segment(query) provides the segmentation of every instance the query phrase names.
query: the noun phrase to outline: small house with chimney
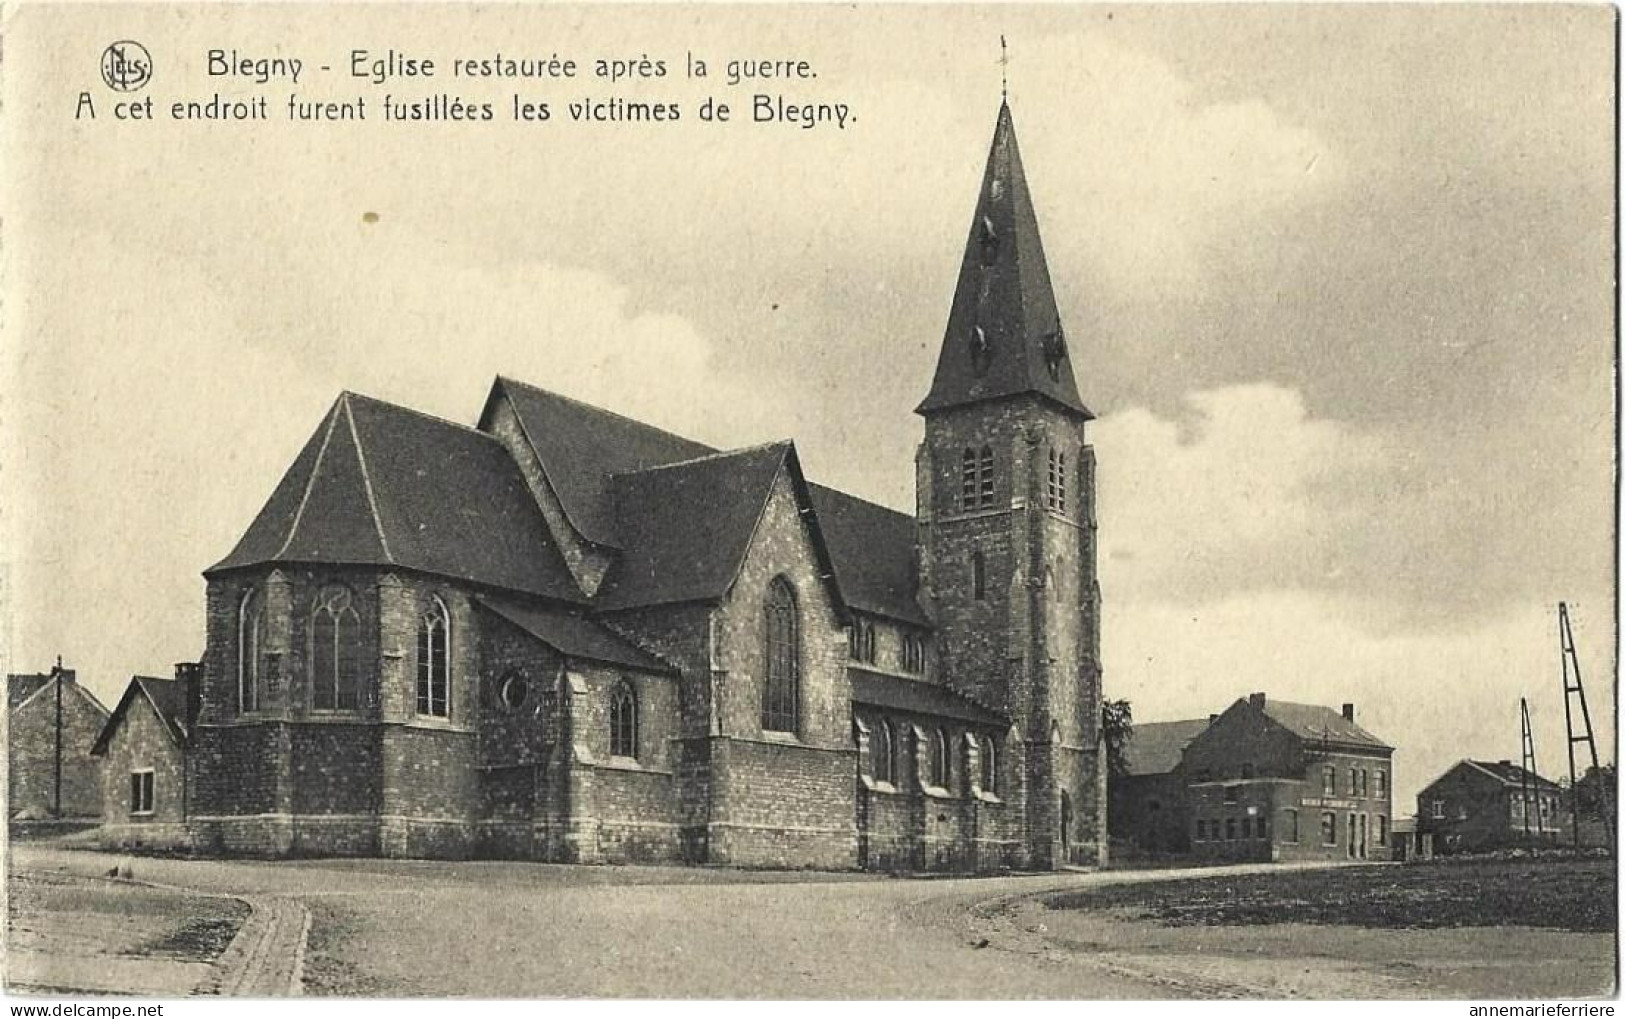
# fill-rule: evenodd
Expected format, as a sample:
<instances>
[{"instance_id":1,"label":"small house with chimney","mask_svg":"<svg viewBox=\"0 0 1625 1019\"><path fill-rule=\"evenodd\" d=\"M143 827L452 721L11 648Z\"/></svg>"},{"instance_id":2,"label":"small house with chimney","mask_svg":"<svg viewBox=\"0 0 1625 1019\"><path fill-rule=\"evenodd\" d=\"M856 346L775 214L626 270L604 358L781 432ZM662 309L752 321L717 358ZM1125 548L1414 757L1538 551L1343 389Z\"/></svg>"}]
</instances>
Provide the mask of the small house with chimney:
<instances>
[{"instance_id":1,"label":"small house with chimney","mask_svg":"<svg viewBox=\"0 0 1625 1019\"><path fill-rule=\"evenodd\" d=\"M134 848L177 847L187 844L186 828L188 795L185 754L189 732L196 719L199 665L192 663L176 664L174 679L145 676L132 677L89 752L101 762L103 839L107 845Z\"/></svg>"},{"instance_id":2,"label":"small house with chimney","mask_svg":"<svg viewBox=\"0 0 1625 1019\"><path fill-rule=\"evenodd\" d=\"M1253 693L1219 714L1184 750L1181 766L1186 780L1187 816L1192 852L1201 857L1231 860L1390 859L1392 747L1356 723L1354 704L1344 704L1340 712L1329 707L1271 700L1263 693Z\"/></svg>"},{"instance_id":3,"label":"small house with chimney","mask_svg":"<svg viewBox=\"0 0 1625 1019\"><path fill-rule=\"evenodd\" d=\"M1560 786L1507 760L1489 761L1463 759L1417 793L1417 830L1431 835L1438 853L1472 852L1522 845L1553 843L1573 836L1573 818Z\"/></svg>"},{"instance_id":4,"label":"small house with chimney","mask_svg":"<svg viewBox=\"0 0 1625 1019\"><path fill-rule=\"evenodd\" d=\"M10 819L23 821L62 818L95 818L102 812L100 761L88 752L109 715L104 705L77 681L75 670L62 667L60 660L48 673L7 675L8 709L7 713L8 809Z\"/></svg>"}]
</instances>

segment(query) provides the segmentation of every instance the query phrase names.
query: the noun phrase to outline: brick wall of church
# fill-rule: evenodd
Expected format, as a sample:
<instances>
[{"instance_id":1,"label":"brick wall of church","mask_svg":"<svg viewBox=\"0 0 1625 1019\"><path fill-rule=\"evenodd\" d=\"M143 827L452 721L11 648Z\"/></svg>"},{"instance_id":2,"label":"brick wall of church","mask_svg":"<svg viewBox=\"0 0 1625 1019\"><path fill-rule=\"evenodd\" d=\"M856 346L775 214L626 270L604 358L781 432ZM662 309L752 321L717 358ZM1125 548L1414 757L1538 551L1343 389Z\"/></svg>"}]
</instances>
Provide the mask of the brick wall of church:
<instances>
[{"instance_id":1,"label":"brick wall of church","mask_svg":"<svg viewBox=\"0 0 1625 1019\"><path fill-rule=\"evenodd\" d=\"M681 859L694 863L706 863L711 800L713 708L712 630L715 611L710 605L690 603L617 612L603 622L679 670L676 691L678 720L673 736L672 763Z\"/></svg>"},{"instance_id":2,"label":"brick wall of church","mask_svg":"<svg viewBox=\"0 0 1625 1019\"><path fill-rule=\"evenodd\" d=\"M574 663L572 667L571 721L575 764L572 768L571 819L579 833L580 860L612 862L675 860L682 858L680 833L681 812L675 782L678 683L676 678ZM612 699L624 683L634 692L637 705L636 757L616 756L611 753L610 707Z\"/></svg>"},{"instance_id":3,"label":"brick wall of church","mask_svg":"<svg viewBox=\"0 0 1625 1019\"><path fill-rule=\"evenodd\" d=\"M999 794L1014 784L1013 759L1003 735L925 716L866 708L859 713L858 833L861 866L870 870L893 872L994 872L1022 865L1020 813ZM930 734L941 727L949 745L949 772L944 786L930 784ZM995 738L995 788L983 788L980 746L967 736ZM890 723L892 735L892 780L883 780L884 766L877 758L885 742L879 736L883 720Z\"/></svg>"},{"instance_id":4,"label":"brick wall of church","mask_svg":"<svg viewBox=\"0 0 1625 1019\"><path fill-rule=\"evenodd\" d=\"M851 867L856 865L854 776L856 763L851 731L850 683L846 674L847 642L843 623L837 616L787 473L780 473L728 599L717 609L718 710L721 738L711 742L712 790L708 848L711 861L751 866ZM774 578L785 577L794 591L798 618L800 677L799 731L793 735L763 733L762 716L766 651L765 600Z\"/></svg>"},{"instance_id":5,"label":"brick wall of church","mask_svg":"<svg viewBox=\"0 0 1625 1019\"><path fill-rule=\"evenodd\" d=\"M283 568L267 574L241 574L210 580L208 595L209 642L204 661L200 716L191 763L194 825L200 844L234 852L325 855L467 856L471 851L480 801L476 766L479 689L478 626L469 594L452 585L418 577L351 568ZM309 672L312 607L321 591L332 584L346 587L359 620L354 645L362 669L356 710L326 711L315 709ZM417 715L417 622L437 597L449 615L451 678L449 718ZM266 612L264 683L259 710L245 715L238 712L239 610L251 586L260 589Z\"/></svg>"},{"instance_id":6,"label":"brick wall of church","mask_svg":"<svg viewBox=\"0 0 1625 1019\"><path fill-rule=\"evenodd\" d=\"M1081 425L1046 406L1027 398L951 410L931 417L920 458L922 539L938 626L937 642L947 684L1012 715L1019 739L1010 754L1019 779L1006 796L1028 846L1025 865L1047 867L1063 861L1096 862L1104 843L1104 788L1098 741L1100 698L1092 491L1092 453L1083 445ZM993 452L994 494L991 505L963 505L964 450ZM1050 449L1067 454L1065 508L1048 504ZM977 599L971 563L978 553L984 562L983 596Z\"/></svg>"}]
</instances>

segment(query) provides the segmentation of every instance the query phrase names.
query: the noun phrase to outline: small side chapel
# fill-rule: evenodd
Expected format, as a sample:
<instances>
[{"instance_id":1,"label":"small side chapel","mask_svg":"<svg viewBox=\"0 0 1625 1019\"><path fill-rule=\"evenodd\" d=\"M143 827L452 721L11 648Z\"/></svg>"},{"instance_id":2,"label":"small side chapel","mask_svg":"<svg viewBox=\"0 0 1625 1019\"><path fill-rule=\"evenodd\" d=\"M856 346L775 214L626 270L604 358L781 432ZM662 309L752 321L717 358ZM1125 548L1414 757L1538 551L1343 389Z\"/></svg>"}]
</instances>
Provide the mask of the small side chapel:
<instances>
[{"instance_id":1,"label":"small side chapel","mask_svg":"<svg viewBox=\"0 0 1625 1019\"><path fill-rule=\"evenodd\" d=\"M341 393L230 554L207 570L207 641L196 720L187 737L188 833L197 850L220 853L677 862L749 866L979 872L1103 863L1106 841L1093 458L1065 331L1060 320L1008 103L1001 103L934 377L923 401L915 515L899 513L809 481L790 441L721 451L506 377L497 378L473 428L352 393Z\"/></svg>"}]
</instances>

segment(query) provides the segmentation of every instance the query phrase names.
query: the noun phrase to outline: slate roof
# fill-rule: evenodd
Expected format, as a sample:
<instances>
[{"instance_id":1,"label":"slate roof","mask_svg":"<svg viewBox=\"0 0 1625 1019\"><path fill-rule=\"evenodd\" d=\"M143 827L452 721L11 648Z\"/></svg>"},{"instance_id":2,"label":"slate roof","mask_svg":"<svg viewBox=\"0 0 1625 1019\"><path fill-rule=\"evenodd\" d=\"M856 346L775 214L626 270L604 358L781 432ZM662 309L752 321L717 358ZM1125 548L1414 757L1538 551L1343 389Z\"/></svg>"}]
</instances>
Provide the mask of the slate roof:
<instances>
[{"instance_id":1,"label":"slate roof","mask_svg":"<svg viewBox=\"0 0 1625 1019\"><path fill-rule=\"evenodd\" d=\"M1022 165L1010 108L1005 103L1000 109L932 386L917 411L925 413L979 401L1030 393L1041 395L1086 418L1093 416L1080 399L1049 276L1032 201ZM1057 371L1051 375L1045 349L1053 344ZM976 348L980 344L986 352L980 358Z\"/></svg>"},{"instance_id":2,"label":"slate roof","mask_svg":"<svg viewBox=\"0 0 1625 1019\"><path fill-rule=\"evenodd\" d=\"M183 745L187 734L186 719L187 712L185 684L173 679L137 675L132 677L118 703L104 724L91 750L92 755L104 752L119 724L138 698L151 705L171 740L178 746Z\"/></svg>"},{"instance_id":3,"label":"slate roof","mask_svg":"<svg viewBox=\"0 0 1625 1019\"><path fill-rule=\"evenodd\" d=\"M581 597L513 459L497 439L485 433L374 399L342 393L232 553L205 574L252 565L283 562L397 566L565 601Z\"/></svg>"},{"instance_id":4,"label":"slate roof","mask_svg":"<svg viewBox=\"0 0 1625 1019\"><path fill-rule=\"evenodd\" d=\"M582 536L597 544L622 547L610 482L611 475L684 461L716 453L715 449L609 411L499 376L486 405L488 412L498 394L506 394L570 522ZM481 427L489 424L482 415Z\"/></svg>"},{"instance_id":5,"label":"slate roof","mask_svg":"<svg viewBox=\"0 0 1625 1019\"><path fill-rule=\"evenodd\" d=\"M955 719L991 728L1004 729L1011 723L1008 718L951 689L930 683L849 668L853 702L916 714Z\"/></svg>"},{"instance_id":6,"label":"slate roof","mask_svg":"<svg viewBox=\"0 0 1625 1019\"><path fill-rule=\"evenodd\" d=\"M1264 715L1305 740L1331 742L1391 749L1388 744L1353 722L1348 720L1338 711L1324 706L1278 701L1269 698L1264 704Z\"/></svg>"},{"instance_id":7,"label":"slate roof","mask_svg":"<svg viewBox=\"0 0 1625 1019\"><path fill-rule=\"evenodd\" d=\"M931 623L917 602L918 575L914 551L916 521L913 517L817 484L810 484L810 495L823 533L828 544L838 586L847 605L859 610L927 627Z\"/></svg>"},{"instance_id":8,"label":"slate roof","mask_svg":"<svg viewBox=\"0 0 1625 1019\"><path fill-rule=\"evenodd\" d=\"M517 466L499 440L484 432L353 393L340 395L231 553L205 574L270 563L323 563L403 567L557 601L585 604ZM780 465L796 456L788 441L725 453L630 419L499 376L488 399L482 425L496 397L506 393L571 522L589 540L621 550L591 605L606 610L720 596L731 581ZM913 517L822 486L804 485L842 603L862 611L927 628L931 623L917 602ZM791 480L803 486L798 465Z\"/></svg>"},{"instance_id":9,"label":"slate roof","mask_svg":"<svg viewBox=\"0 0 1625 1019\"><path fill-rule=\"evenodd\" d=\"M1128 775L1154 775L1171 773L1180 763L1185 746L1209 726L1210 720L1200 719L1133 724L1131 737L1125 749L1125 760Z\"/></svg>"},{"instance_id":10,"label":"slate roof","mask_svg":"<svg viewBox=\"0 0 1625 1019\"><path fill-rule=\"evenodd\" d=\"M1521 788L1526 774L1530 776L1531 783L1538 788L1549 790L1562 790L1558 784L1531 772L1527 772L1519 765L1513 764L1509 761L1500 761L1492 762L1467 759L1460 763L1487 773L1504 785Z\"/></svg>"},{"instance_id":11,"label":"slate roof","mask_svg":"<svg viewBox=\"0 0 1625 1019\"><path fill-rule=\"evenodd\" d=\"M507 601L482 597L475 599L479 604L567 657L623 666L649 672L670 673L675 671L671 666L605 627L580 615L557 609L518 605Z\"/></svg>"},{"instance_id":12,"label":"slate roof","mask_svg":"<svg viewBox=\"0 0 1625 1019\"><path fill-rule=\"evenodd\" d=\"M608 572L595 600L598 606L609 609L717 598L732 584L776 476L785 460L788 442L729 453L715 454L677 464L612 476L612 498L625 550Z\"/></svg>"}]
</instances>

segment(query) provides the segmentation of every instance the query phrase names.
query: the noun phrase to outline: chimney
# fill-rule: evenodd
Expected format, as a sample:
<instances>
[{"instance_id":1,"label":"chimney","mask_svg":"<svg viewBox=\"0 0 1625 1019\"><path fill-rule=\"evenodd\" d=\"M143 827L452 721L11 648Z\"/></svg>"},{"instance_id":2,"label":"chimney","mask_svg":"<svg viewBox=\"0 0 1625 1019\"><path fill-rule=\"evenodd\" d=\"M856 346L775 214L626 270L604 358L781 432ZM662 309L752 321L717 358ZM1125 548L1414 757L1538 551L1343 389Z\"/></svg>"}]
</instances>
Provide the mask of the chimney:
<instances>
[{"instance_id":1,"label":"chimney","mask_svg":"<svg viewBox=\"0 0 1625 1019\"><path fill-rule=\"evenodd\" d=\"M1355 722L1355 704L1346 702L1342 706L1342 715L1344 719L1351 723Z\"/></svg>"},{"instance_id":2,"label":"chimney","mask_svg":"<svg viewBox=\"0 0 1625 1019\"><path fill-rule=\"evenodd\" d=\"M184 689L186 710L185 723L188 733L192 731L200 712L201 700L202 664L190 662L175 663L174 670L175 679Z\"/></svg>"},{"instance_id":3,"label":"chimney","mask_svg":"<svg viewBox=\"0 0 1625 1019\"><path fill-rule=\"evenodd\" d=\"M1219 713L1211 713L1208 717L1208 722L1210 725L1215 722L1216 722L1219 717Z\"/></svg>"},{"instance_id":4,"label":"chimney","mask_svg":"<svg viewBox=\"0 0 1625 1019\"><path fill-rule=\"evenodd\" d=\"M1506 768L1511 768L1512 762L1508 759L1502 759L1498 761L1499 766Z\"/></svg>"},{"instance_id":5,"label":"chimney","mask_svg":"<svg viewBox=\"0 0 1625 1019\"><path fill-rule=\"evenodd\" d=\"M1249 695L1249 705L1259 710L1264 710L1266 703L1266 694L1263 692L1256 692Z\"/></svg>"}]
</instances>

